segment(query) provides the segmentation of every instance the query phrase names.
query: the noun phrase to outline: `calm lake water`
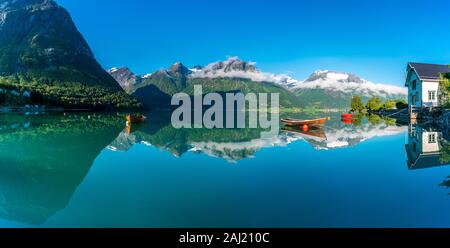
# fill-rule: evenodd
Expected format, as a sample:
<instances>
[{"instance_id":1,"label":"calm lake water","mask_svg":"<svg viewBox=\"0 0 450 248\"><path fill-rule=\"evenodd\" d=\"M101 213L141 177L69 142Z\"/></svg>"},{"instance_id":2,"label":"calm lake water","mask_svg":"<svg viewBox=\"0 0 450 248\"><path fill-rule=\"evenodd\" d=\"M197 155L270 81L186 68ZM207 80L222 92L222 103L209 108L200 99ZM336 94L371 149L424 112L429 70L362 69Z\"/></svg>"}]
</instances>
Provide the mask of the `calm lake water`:
<instances>
[{"instance_id":1,"label":"calm lake water","mask_svg":"<svg viewBox=\"0 0 450 248\"><path fill-rule=\"evenodd\" d=\"M115 114L23 115L0 115L0 226L5 227L450 227L450 192L448 179L450 168L445 166L450 160L448 133L433 127L400 124L374 116L344 124L337 115L321 130L280 130L279 135L261 139L261 130L177 130L172 127L168 113L148 113L148 123L126 130L124 120ZM315 117L299 114L300 118Z\"/></svg>"}]
</instances>

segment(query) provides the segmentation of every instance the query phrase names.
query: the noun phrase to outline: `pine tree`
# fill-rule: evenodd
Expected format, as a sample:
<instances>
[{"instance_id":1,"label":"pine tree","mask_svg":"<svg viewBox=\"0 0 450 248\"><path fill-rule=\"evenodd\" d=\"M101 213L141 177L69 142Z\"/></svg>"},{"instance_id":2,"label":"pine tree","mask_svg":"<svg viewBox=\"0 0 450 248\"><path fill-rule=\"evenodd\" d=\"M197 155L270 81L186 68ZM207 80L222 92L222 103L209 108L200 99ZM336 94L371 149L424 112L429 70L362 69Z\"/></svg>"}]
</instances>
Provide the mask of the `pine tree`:
<instances>
[{"instance_id":1,"label":"pine tree","mask_svg":"<svg viewBox=\"0 0 450 248\"><path fill-rule=\"evenodd\" d=\"M352 99L351 103L351 107L352 111L358 112L362 112L364 110L364 106L360 97L358 96L354 96Z\"/></svg>"}]
</instances>

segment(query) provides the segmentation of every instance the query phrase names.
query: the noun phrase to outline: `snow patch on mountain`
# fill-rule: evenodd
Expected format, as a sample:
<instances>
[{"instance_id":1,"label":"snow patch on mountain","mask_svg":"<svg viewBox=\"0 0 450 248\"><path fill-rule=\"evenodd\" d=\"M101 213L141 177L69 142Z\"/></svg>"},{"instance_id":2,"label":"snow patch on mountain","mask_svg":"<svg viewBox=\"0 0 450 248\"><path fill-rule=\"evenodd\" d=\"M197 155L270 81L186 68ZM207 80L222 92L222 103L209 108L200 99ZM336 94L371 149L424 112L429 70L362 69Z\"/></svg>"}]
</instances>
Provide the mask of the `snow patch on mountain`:
<instances>
[{"instance_id":1,"label":"snow patch on mountain","mask_svg":"<svg viewBox=\"0 0 450 248\"><path fill-rule=\"evenodd\" d=\"M348 74L338 73L329 72L327 75L328 78L334 80L347 80L349 79L349 75Z\"/></svg>"},{"instance_id":2,"label":"snow patch on mountain","mask_svg":"<svg viewBox=\"0 0 450 248\"><path fill-rule=\"evenodd\" d=\"M297 86L301 82L287 75L283 74L278 74L266 73L261 71L256 68L256 62L247 62L243 61L237 57L231 57L224 61L212 63L208 65L201 69L197 68L191 69L192 73L190 76L192 78L239 78L248 79L255 82L269 82L277 84L283 86L287 88L292 88Z\"/></svg>"},{"instance_id":3,"label":"snow patch on mountain","mask_svg":"<svg viewBox=\"0 0 450 248\"><path fill-rule=\"evenodd\" d=\"M141 82L142 78L139 76L135 74L127 67L113 67L107 71L119 84L124 90L128 90L130 89L137 84Z\"/></svg>"},{"instance_id":4,"label":"snow patch on mountain","mask_svg":"<svg viewBox=\"0 0 450 248\"><path fill-rule=\"evenodd\" d=\"M366 96L371 96L376 95L382 97L399 96L403 96L407 95L407 88L386 84L379 84L368 81L349 73L342 73L330 71L315 71L307 80L293 88L294 90L305 89L321 89L352 94L358 94Z\"/></svg>"},{"instance_id":5,"label":"snow patch on mountain","mask_svg":"<svg viewBox=\"0 0 450 248\"><path fill-rule=\"evenodd\" d=\"M114 67L110 69L106 72L110 73L114 73L120 70L121 68L118 67Z\"/></svg>"}]
</instances>

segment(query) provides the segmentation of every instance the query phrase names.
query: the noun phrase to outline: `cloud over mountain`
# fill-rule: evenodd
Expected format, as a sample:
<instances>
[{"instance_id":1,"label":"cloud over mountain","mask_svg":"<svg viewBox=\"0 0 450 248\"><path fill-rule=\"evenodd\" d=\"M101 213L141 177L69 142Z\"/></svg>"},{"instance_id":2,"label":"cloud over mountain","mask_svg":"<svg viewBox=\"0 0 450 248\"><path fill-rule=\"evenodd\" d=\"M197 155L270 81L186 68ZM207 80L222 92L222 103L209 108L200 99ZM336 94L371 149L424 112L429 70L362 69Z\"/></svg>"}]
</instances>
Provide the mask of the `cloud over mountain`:
<instances>
[{"instance_id":1,"label":"cloud over mountain","mask_svg":"<svg viewBox=\"0 0 450 248\"><path fill-rule=\"evenodd\" d=\"M242 60L237 57L231 57L224 61L212 63L208 65L201 69L196 68L191 71L193 72L190 76L193 78L239 78L248 79L257 82L270 82L278 84L283 86L287 88L292 88L296 86L301 82L296 80L289 76L284 74L276 74L263 72L257 69L255 62L246 62Z\"/></svg>"},{"instance_id":2,"label":"cloud over mountain","mask_svg":"<svg viewBox=\"0 0 450 248\"><path fill-rule=\"evenodd\" d=\"M400 96L408 94L406 88L387 84L380 84L371 82L360 78L353 74L330 71L324 70L326 71L317 71L314 73L306 80L302 83L297 85L294 89L321 89L351 94L355 95L370 96L376 95L385 98L393 96Z\"/></svg>"},{"instance_id":3,"label":"cloud over mountain","mask_svg":"<svg viewBox=\"0 0 450 248\"><path fill-rule=\"evenodd\" d=\"M256 62L246 62L236 57L231 57L224 61L212 63L200 69L199 68L191 69L192 73L189 77L196 78L242 78L251 80L257 82L271 82L282 86L290 90L295 91L303 89L319 89L365 96L379 96L384 98L388 98L392 96L405 96L407 93L405 88L388 84L374 83L361 78L353 74L349 73L336 72L327 70L314 72L309 78L304 81L295 79L285 74L277 74L259 71L256 66Z\"/></svg>"},{"instance_id":4,"label":"cloud over mountain","mask_svg":"<svg viewBox=\"0 0 450 248\"><path fill-rule=\"evenodd\" d=\"M164 102L170 102L170 95L187 90L194 84L210 84L210 89L225 90L241 90L260 93L263 87L265 92L281 91L284 93L285 105L289 107L313 107L321 109L347 109L353 96L360 96L364 102L373 97L378 97L383 100L392 99L406 99L407 92L406 88L387 84L377 84L361 78L354 74L324 70L315 72L303 82L285 74L278 74L265 72L258 69L255 62L241 60L237 57L230 57L224 61L215 62L204 66L186 67L180 62L173 65L168 69L162 69L144 77L137 76L125 69L115 68L109 71L119 82L124 88L146 104L152 106L162 100L155 95L164 94ZM152 87L150 95L149 91L148 87ZM235 83L239 83L238 89Z\"/></svg>"}]
</instances>

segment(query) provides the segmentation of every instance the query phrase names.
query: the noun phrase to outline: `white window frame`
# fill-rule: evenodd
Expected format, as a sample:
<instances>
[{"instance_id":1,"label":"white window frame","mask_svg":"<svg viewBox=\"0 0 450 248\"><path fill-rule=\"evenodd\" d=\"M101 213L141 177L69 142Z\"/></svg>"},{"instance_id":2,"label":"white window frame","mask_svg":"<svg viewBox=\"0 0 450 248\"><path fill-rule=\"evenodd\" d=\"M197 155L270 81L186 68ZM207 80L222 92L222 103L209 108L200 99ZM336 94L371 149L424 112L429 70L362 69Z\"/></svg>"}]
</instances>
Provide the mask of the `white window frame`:
<instances>
[{"instance_id":1,"label":"white window frame","mask_svg":"<svg viewBox=\"0 0 450 248\"><path fill-rule=\"evenodd\" d=\"M428 141L429 144L433 144L437 143L437 138L436 134L429 134L428 139L429 143Z\"/></svg>"},{"instance_id":2,"label":"white window frame","mask_svg":"<svg viewBox=\"0 0 450 248\"><path fill-rule=\"evenodd\" d=\"M428 100L431 101L436 101L436 91L432 90L431 90L429 91L428 92Z\"/></svg>"}]
</instances>

